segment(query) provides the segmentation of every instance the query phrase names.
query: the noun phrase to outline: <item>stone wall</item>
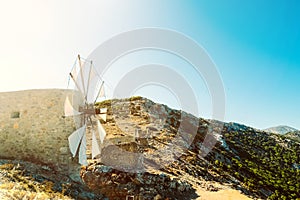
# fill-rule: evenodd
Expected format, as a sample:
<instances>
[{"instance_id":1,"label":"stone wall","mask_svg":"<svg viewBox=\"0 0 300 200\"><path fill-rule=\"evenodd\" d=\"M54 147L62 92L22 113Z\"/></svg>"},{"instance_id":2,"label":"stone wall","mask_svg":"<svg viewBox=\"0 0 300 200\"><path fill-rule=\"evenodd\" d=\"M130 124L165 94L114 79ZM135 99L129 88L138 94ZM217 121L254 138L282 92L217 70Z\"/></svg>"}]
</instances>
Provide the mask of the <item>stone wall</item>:
<instances>
[{"instance_id":1,"label":"stone wall","mask_svg":"<svg viewBox=\"0 0 300 200\"><path fill-rule=\"evenodd\" d=\"M0 158L18 159L45 164L60 172L69 173L76 171L79 167L76 161L72 161L71 154L68 145L68 137L75 129L74 123L72 117L63 117L64 103L67 94L71 92L67 90L60 90L50 89L48 90L34 90L11 92L0 93Z\"/></svg>"}]
</instances>

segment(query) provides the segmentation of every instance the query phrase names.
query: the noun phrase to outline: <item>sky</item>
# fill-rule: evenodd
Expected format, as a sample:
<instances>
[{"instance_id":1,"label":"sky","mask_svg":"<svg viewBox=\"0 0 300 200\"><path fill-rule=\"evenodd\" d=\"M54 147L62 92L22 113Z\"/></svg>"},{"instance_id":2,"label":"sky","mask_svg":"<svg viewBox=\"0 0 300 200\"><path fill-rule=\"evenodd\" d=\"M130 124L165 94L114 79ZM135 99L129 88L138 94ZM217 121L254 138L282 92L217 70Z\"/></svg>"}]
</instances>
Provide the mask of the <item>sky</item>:
<instances>
[{"instance_id":1,"label":"sky","mask_svg":"<svg viewBox=\"0 0 300 200\"><path fill-rule=\"evenodd\" d=\"M78 54L86 57L105 41L118 34L135 29L149 27L156 27L176 31L191 38L204 48L214 62L222 80L226 97L226 111L224 120L228 122L232 121L263 129L278 125L287 125L300 129L300 31L299 21L300 17L300 2L295 0L285 1L246 1L230 0L226 1L218 0L206 1L162 0L112 0L108 1L98 0L47 0L7 1L1 0L0 15L1 32L0 43L0 92L30 89L51 88L67 88L68 74ZM125 72L133 65L140 65L150 63L161 63L174 66L188 80L193 80L193 73L188 70L187 64L175 57L163 52L146 51L134 53L117 61L105 77L113 83L113 77L118 81L117 71L122 68ZM199 103L200 117L211 118L212 108L211 97L204 80L190 81ZM152 85L147 87L143 87L133 93L143 95L152 99L166 103L173 107L180 107L175 95L169 99L164 99L166 95L172 96L172 92Z\"/></svg>"}]
</instances>

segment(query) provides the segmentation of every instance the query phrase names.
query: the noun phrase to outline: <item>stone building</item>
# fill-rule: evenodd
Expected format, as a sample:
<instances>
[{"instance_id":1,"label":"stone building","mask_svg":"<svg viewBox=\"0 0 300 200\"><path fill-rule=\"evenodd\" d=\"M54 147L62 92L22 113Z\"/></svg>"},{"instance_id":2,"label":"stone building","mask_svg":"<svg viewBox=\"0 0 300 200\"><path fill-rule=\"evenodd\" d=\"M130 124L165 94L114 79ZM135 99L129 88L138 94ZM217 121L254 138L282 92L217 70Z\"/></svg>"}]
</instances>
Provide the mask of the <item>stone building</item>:
<instances>
[{"instance_id":1,"label":"stone building","mask_svg":"<svg viewBox=\"0 0 300 200\"><path fill-rule=\"evenodd\" d=\"M50 90L32 90L0 93L0 158L5 159L11 159L24 160L49 166L53 169L67 174L71 174L75 172L79 173L79 166L76 161L73 160L68 146L68 137L75 129L74 123L72 117L67 118L63 116L64 101L67 95L71 91L65 90L48 89Z\"/></svg>"}]
</instances>

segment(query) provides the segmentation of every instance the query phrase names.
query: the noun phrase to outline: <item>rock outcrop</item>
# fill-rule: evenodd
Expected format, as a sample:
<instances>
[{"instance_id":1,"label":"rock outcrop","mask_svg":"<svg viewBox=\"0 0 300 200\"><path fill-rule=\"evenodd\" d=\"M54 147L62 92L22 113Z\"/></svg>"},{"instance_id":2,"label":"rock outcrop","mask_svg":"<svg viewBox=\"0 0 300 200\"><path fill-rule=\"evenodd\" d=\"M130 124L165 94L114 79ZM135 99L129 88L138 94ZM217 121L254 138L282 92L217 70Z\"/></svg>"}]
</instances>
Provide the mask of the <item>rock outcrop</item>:
<instances>
[{"instance_id":1,"label":"rock outcrop","mask_svg":"<svg viewBox=\"0 0 300 200\"><path fill-rule=\"evenodd\" d=\"M84 182L96 193L104 194L106 196L110 199L119 200L126 199L126 198L142 200L143 199L151 199L158 198L159 195L161 199L184 199L188 200L197 197L195 193L195 189L190 184L175 177L171 177L170 175L163 173L158 174L146 172L140 173L130 173L117 170L111 167L98 164L94 164L89 166L86 170L82 170L81 175Z\"/></svg>"}]
</instances>

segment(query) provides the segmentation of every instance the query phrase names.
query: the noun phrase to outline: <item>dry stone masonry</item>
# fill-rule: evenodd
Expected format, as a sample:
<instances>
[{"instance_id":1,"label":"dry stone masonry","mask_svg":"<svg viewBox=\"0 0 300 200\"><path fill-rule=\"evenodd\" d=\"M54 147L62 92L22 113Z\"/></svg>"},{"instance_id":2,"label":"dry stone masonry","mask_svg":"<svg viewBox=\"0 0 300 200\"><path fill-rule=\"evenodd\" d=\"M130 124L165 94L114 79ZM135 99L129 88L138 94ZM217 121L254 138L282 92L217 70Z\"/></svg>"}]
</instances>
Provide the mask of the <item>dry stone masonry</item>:
<instances>
[{"instance_id":1,"label":"dry stone masonry","mask_svg":"<svg viewBox=\"0 0 300 200\"><path fill-rule=\"evenodd\" d=\"M75 129L73 119L63 117L63 110L64 102L66 95L71 93L67 90L27 90L29 91L8 92L0 93L0 158L5 158L31 161L32 162L46 164L54 169L64 173L72 173L73 169L79 171L76 162L71 160L71 154L68 147L68 137Z\"/></svg>"}]
</instances>

